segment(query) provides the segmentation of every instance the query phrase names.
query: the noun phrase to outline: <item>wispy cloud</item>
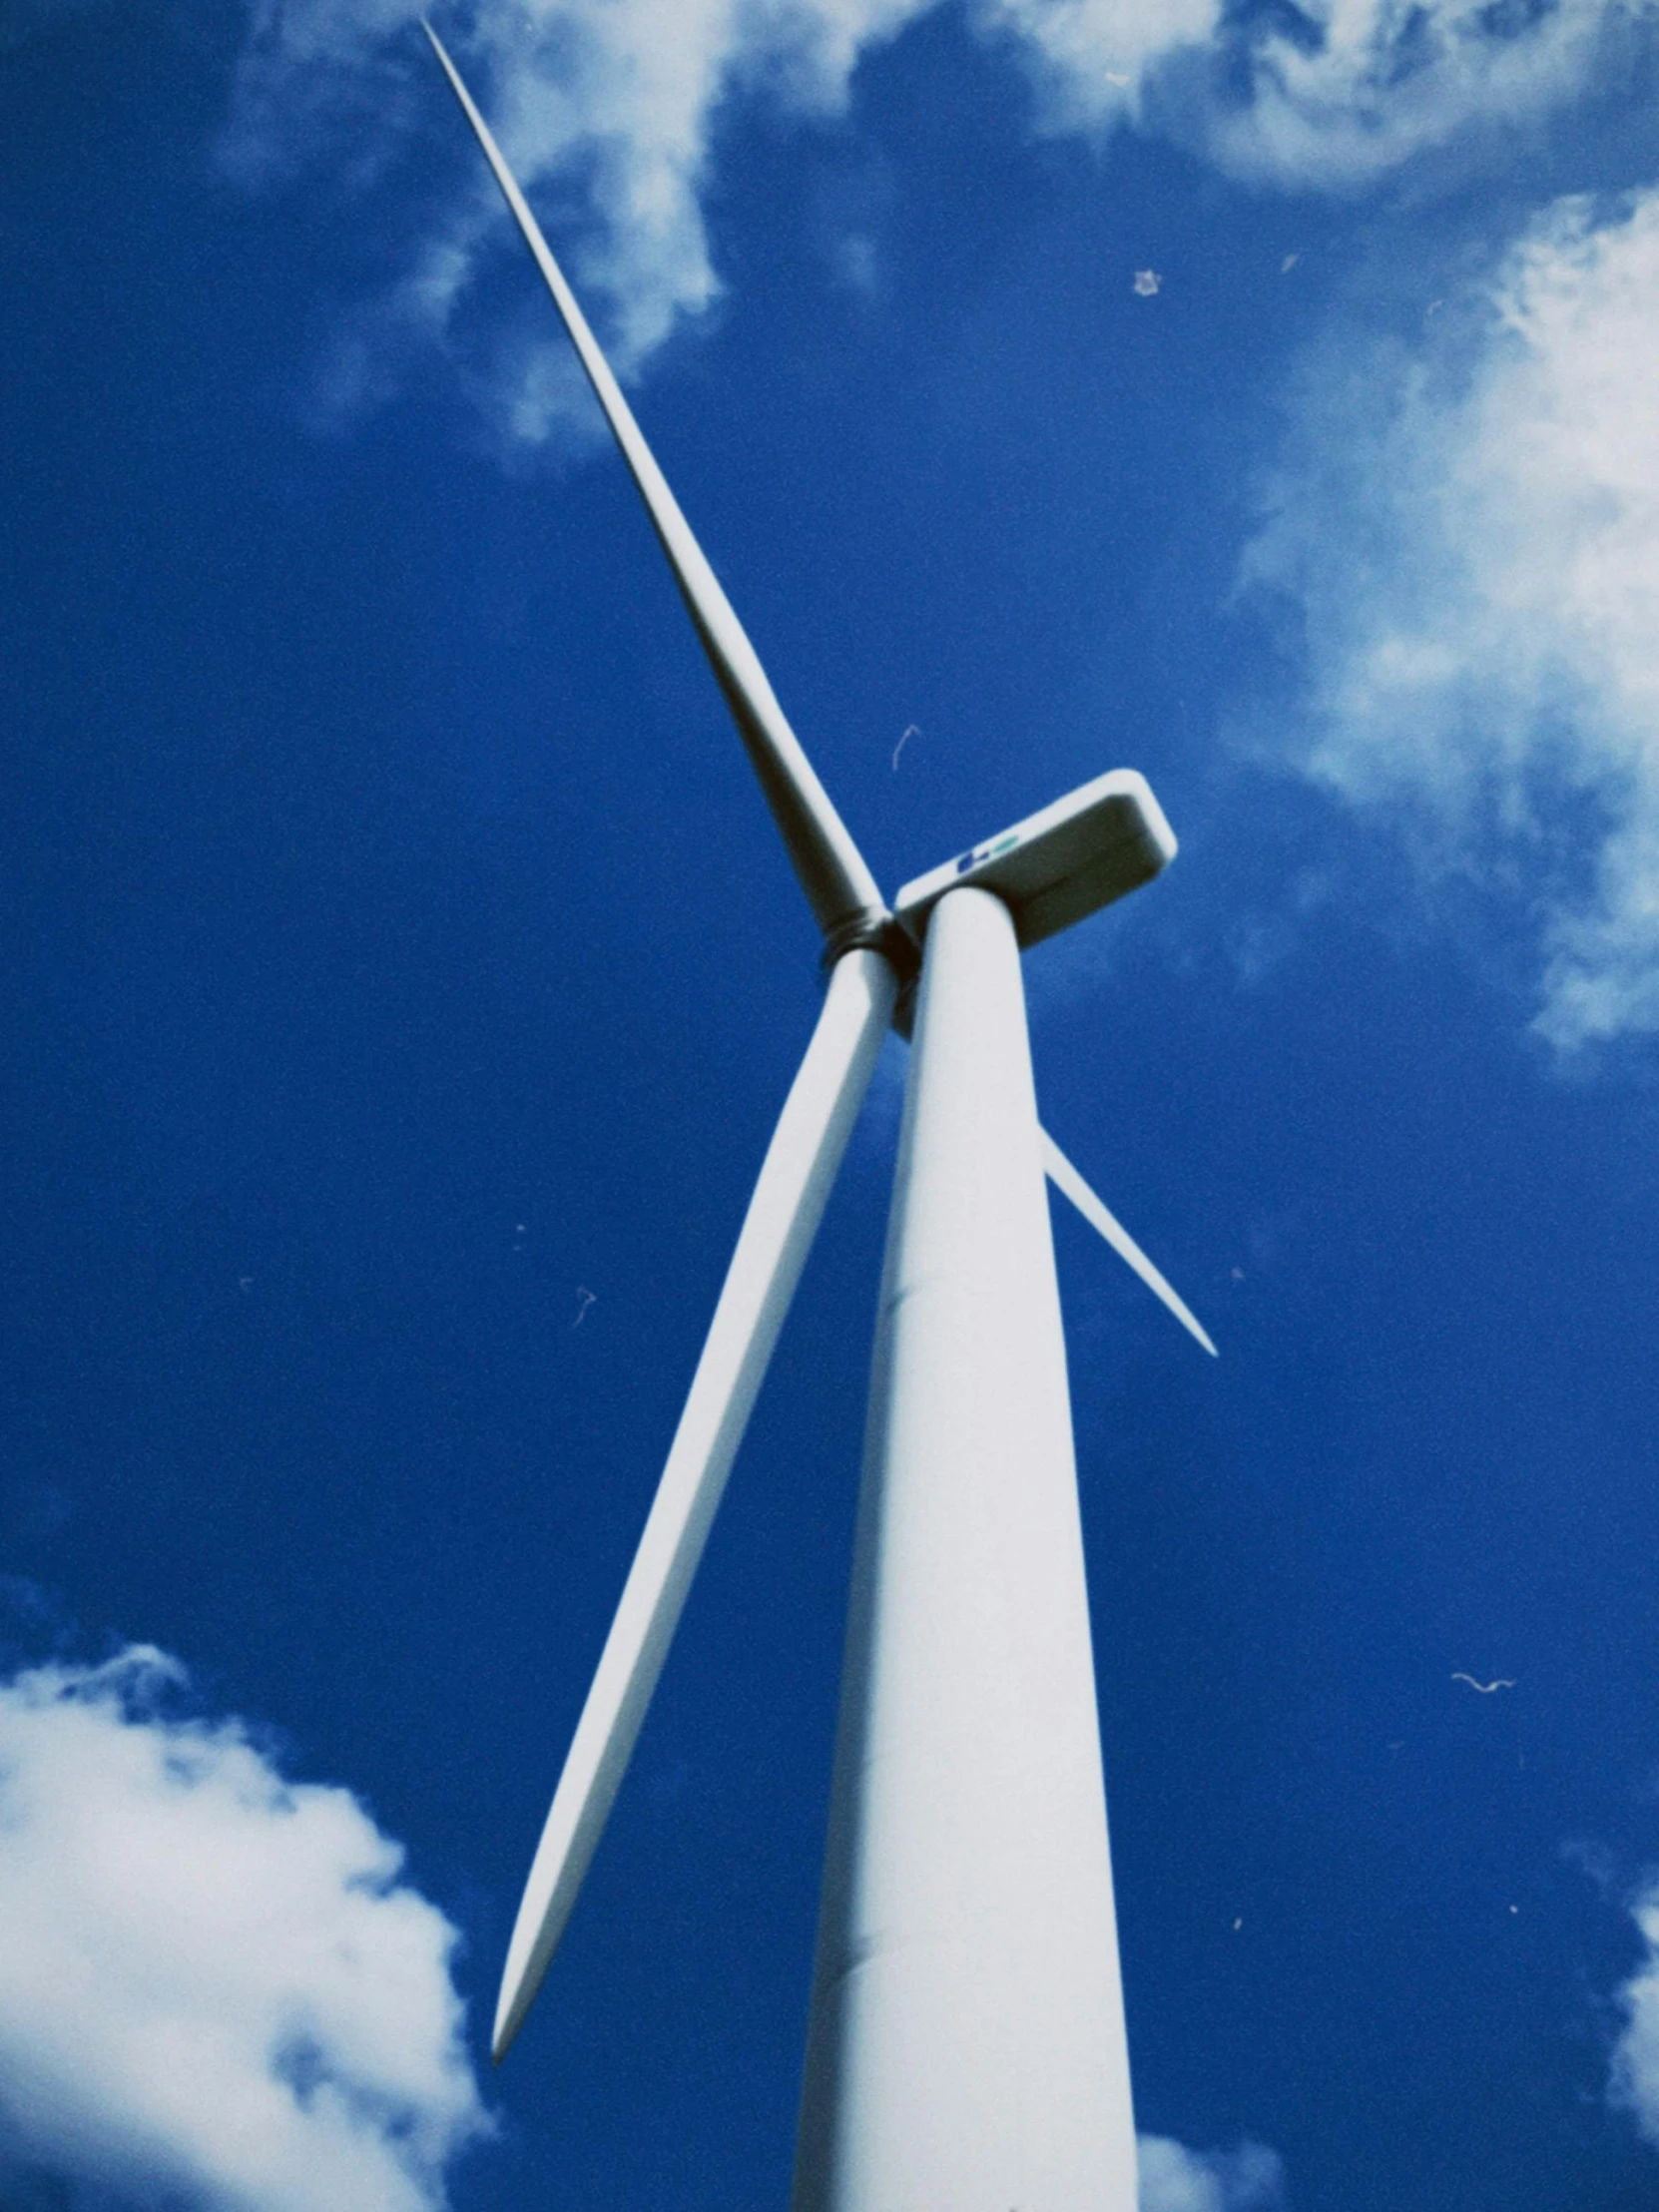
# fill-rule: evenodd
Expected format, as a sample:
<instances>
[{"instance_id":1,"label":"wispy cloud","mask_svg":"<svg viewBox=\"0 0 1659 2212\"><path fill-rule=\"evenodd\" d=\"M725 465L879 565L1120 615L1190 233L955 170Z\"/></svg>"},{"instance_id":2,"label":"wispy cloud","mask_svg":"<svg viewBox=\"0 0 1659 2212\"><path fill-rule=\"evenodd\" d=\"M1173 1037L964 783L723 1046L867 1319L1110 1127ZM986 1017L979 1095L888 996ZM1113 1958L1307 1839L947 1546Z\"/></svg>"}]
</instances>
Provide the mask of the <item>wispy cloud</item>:
<instances>
[{"instance_id":1,"label":"wispy cloud","mask_svg":"<svg viewBox=\"0 0 1659 2212\"><path fill-rule=\"evenodd\" d=\"M1612 2054L1610 2097L1615 2106L1629 2113L1642 2139L1659 2149L1659 1881L1652 1881L1631 1908L1648 1949L1645 1957L1619 1994L1625 2022Z\"/></svg>"},{"instance_id":2,"label":"wispy cloud","mask_svg":"<svg viewBox=\"0 0 1659 2212\"><path fill-rule=\"evenodd\" d=\"M437 10L519 179L538 200L600 320L619 372L631 375L682 319L704 311L720 291L701 206L714 116L727 95L747 88L794 112L831 113L843 102L857 59L934 0L484 0L457 20ZM350 140L353 161L383 159L423 99L439 97L414 0L259 0L239 72L237 100L222 149L229 166L251 181L268 181ZM392 387L411 343L443 338L487 237L504 233L492 190L481 173L460 204L440 214L412 269L355 313L333 378L331 398L347 409ZM583 406L555 340L506 335L475 387L505 442L539 443Z\"/></svg>"},{"instance_id":3,"label":"wispy cloud","mask_svg":"<svg viewBox=\"0 0 1659 2212\"><path fill-rule=\"evenodd\" d=\"M1139 2139L1139 2212L1278 2212L1284 2201L1284 2173L1281 2158L1265 2146L1247 2141L1231 2151L1194 2151L1169 2138L1142 2135Z\"/></svg>"},{"instance_id":4,"label":"wispy cloud","mask_svg":"<svg viewBox=\"0 0 1659 2212\"><path fill-rule=\"evenodd\" d=\"M1230 168L1282 182L1344 190L1373 181L1427 150L1467 137L1485 137L1511 153L1513 125L1548 111L1581 91L1609 37L1622 33L1639 13L1598 0L1560 0L1556 6L1495 6L1484 0L1318 0L1311 6L1262 10L1248 29L1229 34L1249 98L1209 106L1203 131L1213 153Z\"/></svg>"},{"instance_id":5,"label":"wispy cloud","mask_svg":"<svg viewBox=\"0 0 1659 2212\"><path fill-rule=\"evenodd\" d=\"M970 17L981 37L1007 44L1034 76L1043 96L1042 120L1051 131L1094 130L1137 120L1155 81L1176 58L1188 57L1199 66L1212 51L1226 12L1221 0L979 0Z\"/></svg>"},{"instance_id":6,"label":"wispy cloud","mask_svg":"<svg viewBox=\"0 0 1659 2212\"><path fill-rule=\"evenodd\" d=\"M1400 826L1426 868L1463 870L1498 891L1534 936L1539 1032L1562 1050L1659 1026L1659 418L1651 388L1659 330L1659 192L1641 193L1606 208L1573 197L1535 219L1486 279L1424 321L1416 338L1327 347L1305 382L1272 518L1247 556L1247 581L1293 611L1307 699L1299 757L1310 774L1352 802Z\"/></svg>"},{"instance_id":7,"label":"wispy cloud","mask_svg":"<svg viewBox=\"0 0 1659 2212\"><path fill-rule=\"evenodd\" d=\"M399 1879L402 1855L344 1789L287 1783L238 1722L183 1718L166 1710L184 1671L157 1651L139 1646L105 1667L39 1666L0 1686L0 2173L47 2175L68 2202L176 2202L246 2212L436 2212L450 2157L489 2127L460 2038L460 2009L448 1968L456 1934L434 1908Z\"/></svg>"},{"instance_id":8,"label":"wispy cloud","mask_svg":"<svg viewBox=\"0 0 1659 2212\"><path fill-rule=\"evenodd\" d=\"M1217 0L972 0L963 20L1022 64L1040 90L1039 116L1048 130L1099 133L1127 124L1174 134L1228 169L1293 185L1349 189L1459 135L1490 133L1572 95L1586 78L1609 23L1630 20L1611 0L1564 0L1553 8L1493 8L1487 0L1345 0L1237 14ZM479 0L439 12L519 177L545 212L626 375L638 369L681 320L705 311L721 289L703 211L715 117L733 96L763 97L785 111L828 115L845 106L859 62L942 5L942 0ZM224 157L244 177L270 181L319 159L356 178L374 178L437 91L417 28L418 0L254 0ZM413 348L444 339L485 242L503 223L481 176L456 206L437 212L411 266L356 311L326 380L326 402L345 413L395 388ZM505 336L474 384L506 445L556 434L578 401L550 360L554 340Z\"/></svg>"}]
</instances>

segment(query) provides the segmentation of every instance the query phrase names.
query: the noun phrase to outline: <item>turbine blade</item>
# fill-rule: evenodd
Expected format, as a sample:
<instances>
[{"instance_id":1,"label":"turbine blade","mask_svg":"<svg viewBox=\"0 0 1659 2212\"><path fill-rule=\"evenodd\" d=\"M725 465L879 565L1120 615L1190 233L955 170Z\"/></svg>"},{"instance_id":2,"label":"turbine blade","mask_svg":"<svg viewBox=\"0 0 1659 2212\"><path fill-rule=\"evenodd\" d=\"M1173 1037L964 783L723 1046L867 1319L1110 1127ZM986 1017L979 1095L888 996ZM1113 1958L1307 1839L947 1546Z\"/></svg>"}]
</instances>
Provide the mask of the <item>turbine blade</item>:
<instances>
[{"instance_id":1,"label":"turbine blade","mask_svg":"<svg viewBox=\"0 0 1659 2212\"><path fill-rule=\"evenodd\" d=\"M762 665L640 431L634 416L516 181L447 52L429 24L422 24L549 290L639 490L812 907L827 937L861 921L872 930L889 918L879 888L781 710Z\"/></svg>"},{"instance_id":2,"label":"turbine blade","mask_svg":"<svg viewBox=\"0 0 1659 2212\"><path fill-rule=\"evenodd\" d=\"M890 1020L895 979L881 955L859 948L836 962L818 1025L769 1147L645 1529L552 1802L511 1938L493 2032L492 2053L499 2060L519 2029L559 1940L633 1748L741 1439Z\"/></svg>"},{"instance_id":3,"label":"turbine blade","mask_svg":"<svg viewBox=\"0 0 1659 2212\"><path fill-rule=\"evenodd\" d=\"M1189 1308L1089 1186L1046 1131L1042 1132L1044 1166L1047 1176L1143 1282L1212 1357L1217 1357L1217 1348Z\"/></svg>"}]
</instances>

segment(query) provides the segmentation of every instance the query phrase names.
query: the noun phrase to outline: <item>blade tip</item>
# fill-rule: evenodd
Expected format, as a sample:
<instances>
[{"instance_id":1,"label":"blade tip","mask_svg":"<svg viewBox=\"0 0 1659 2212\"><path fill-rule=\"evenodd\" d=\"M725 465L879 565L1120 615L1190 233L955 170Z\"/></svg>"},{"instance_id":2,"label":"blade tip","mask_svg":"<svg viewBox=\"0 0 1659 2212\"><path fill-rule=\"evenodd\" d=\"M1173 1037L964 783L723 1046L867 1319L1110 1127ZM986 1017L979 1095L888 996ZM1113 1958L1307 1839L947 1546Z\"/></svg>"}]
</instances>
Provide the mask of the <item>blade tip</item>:
<instances>
[{"instance_id":1,"label":"blade tip","mask_svg":"<svg viewBox=\"0 0 1659 2212\"><path fill-rule=\"evenodd\" d=\"M523 2021L527 2006L520 1987L512 1990L503 1989L492 2030L490 2049L492 2063L500 2064L515 2040Z\"/></svg>"}]
</instances>

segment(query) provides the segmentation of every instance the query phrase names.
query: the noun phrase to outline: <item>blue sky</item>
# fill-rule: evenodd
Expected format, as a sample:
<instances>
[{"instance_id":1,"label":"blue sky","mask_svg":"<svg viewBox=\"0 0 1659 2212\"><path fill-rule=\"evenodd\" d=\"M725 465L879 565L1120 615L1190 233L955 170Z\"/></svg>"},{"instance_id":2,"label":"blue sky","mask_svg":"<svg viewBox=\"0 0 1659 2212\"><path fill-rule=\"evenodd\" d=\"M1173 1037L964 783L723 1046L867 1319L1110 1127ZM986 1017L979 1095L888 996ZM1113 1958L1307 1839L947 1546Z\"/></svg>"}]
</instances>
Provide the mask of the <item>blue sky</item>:
<instances>
[{"instance_id":1,"label":"blue sky","mask_svg":"<svg viewBox=\"0 0 1659 2212\"><path fill-rule=\"evenodd\" d=\"M438 15L628 380L644 427L835 800L887 888L1110 766L1147 773L1184 846L1161 882L1026 959L1044 1120L1217 1336L1212 1365L1074 1219L1057 1219L1082 1484L1147 2212L1634 2212L1659 2200L1659 1366L1653 1355L1659 952L1659 44L1646 9L1112 4L487 0ZM817 1007L816 937L634 496L402 0L11 2L0 14L0 367L6 1389L0 1439L0 2164L8 2207L625 2211L783 2203L793 2143L869 1336L904 1060L888 1046L611 1828L530 2026L494 2074L483 2041L517 1895L767 1139Z\"/></svg>"}]
</instances>

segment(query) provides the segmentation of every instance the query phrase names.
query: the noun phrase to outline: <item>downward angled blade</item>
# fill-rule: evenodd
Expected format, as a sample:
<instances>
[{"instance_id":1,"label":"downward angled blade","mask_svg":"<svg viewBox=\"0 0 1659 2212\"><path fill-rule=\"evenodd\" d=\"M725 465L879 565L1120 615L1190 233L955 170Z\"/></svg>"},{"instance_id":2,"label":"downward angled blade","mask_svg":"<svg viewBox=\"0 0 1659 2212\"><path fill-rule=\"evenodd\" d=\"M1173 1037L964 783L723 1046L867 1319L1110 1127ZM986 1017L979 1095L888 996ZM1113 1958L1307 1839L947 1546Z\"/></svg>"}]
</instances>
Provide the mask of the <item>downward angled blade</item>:
<instances>
[{"instance_id":1,"label":"downward angled blade","mask_svg":"<svg viewBox=\"0 0 1659 2212\"><path fill-rule=\"evenodd\" d=\"M654 1502L553 1800L512 1936L493 2033L493 2055L499 2060L520 2027L559 1940L633 1748L748 1419L890 1019L895 980L880 955L860 948L836 963L820 1020L769 1147Z\"/></svg>"},{"instance_id":2,"label":"downward angled blade","mask_svg":"<svg viewBox=\"0 0 1659 2212\"><path fill-rule=\"evenodd\" d=\"M1046 1175L1208 1353L1217 1358L1217 1348L1190 1309L1104 1205L1045 1130L1041 1134Z\"/></svg>"},{"instance_id":3,"label":"downward angled blade","mask_svg":"<svg viewBox=\"0 0 1659 2212\"><path fill-rule=\"evenodd\" d=\"M427 23L425 30L552 296L638 488L817 919L826 935L840 938L861 921L872 934L887 918L887 909L873 878L783 713L753 646L688 525L517 183L443 45Z\"/></svg>"}]
</instances>

